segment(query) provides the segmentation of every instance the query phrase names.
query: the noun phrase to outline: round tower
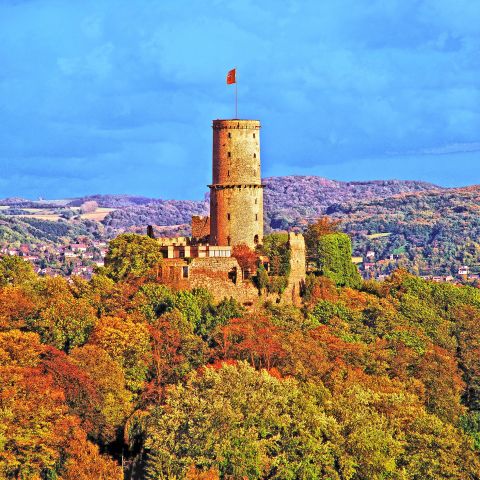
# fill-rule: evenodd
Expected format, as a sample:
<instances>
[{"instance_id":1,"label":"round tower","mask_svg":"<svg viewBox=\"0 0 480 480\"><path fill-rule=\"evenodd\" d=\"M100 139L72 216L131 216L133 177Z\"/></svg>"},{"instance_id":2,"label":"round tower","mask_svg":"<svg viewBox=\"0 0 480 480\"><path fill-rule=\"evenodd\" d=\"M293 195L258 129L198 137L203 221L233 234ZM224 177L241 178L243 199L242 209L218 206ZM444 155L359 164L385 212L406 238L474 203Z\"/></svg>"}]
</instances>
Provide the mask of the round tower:
<instances>
[{"instance_id":1,"label":"round tower","mask_svg":"<svg viewBox=\"0 0 480 480\"><path fill-rule=\"evenodd\" d=\"M261 244L263 239L263 186L261 182L260 153L260 122L256 120L213 120L213 180L210 189L210 213L211 217L210 234L210 245L237 245L244 244L253 249L257 244Z\"/></svg>"}]
</instances>

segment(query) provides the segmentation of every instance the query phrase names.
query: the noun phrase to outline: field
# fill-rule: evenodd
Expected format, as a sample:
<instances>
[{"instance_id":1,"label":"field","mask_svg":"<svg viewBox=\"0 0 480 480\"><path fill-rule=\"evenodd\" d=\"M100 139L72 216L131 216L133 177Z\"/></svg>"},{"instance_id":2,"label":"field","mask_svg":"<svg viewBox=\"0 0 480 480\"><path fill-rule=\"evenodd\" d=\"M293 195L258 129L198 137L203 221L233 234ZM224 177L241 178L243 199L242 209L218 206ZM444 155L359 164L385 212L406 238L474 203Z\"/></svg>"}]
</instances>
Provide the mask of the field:
<instances>
[{"instance_id":1,"label":"field","mask_svg":"<svg viewBox=\"0 0 480 480\"><path fill-rule=\"evenodd\" d=\"M391 233L374 233L376 234L367 235L367 238L371 239L371 240L379 238L387 237L391 235Z\"/></svg>"},{"instance_id":2,"label":"field","mask_svg":"<svg viewBox=\"0 0 480 480\"><path fill-rule=\"evenodd\" d=\"M56 222L61 218L58 206L50 208L21 208L21 210L27 212L26 214L12 215L11 216L22 218L31 218ZM80 215L80 218L86 220L92 220L100 222L111 212L115 210L114 208L97 208L95 212L80 214L80 209L81 208L76 207L64 209L66 210L70 210L76 215ZM7 210L11 207L4 205L0 205L0 212Z\"/></svg>"},{"instance_id":3,"label":"field","mask_svg":"<svg viewBox=\"0 0 480 480\"><path fill-rule=\"evenodd\" d=\"M99 222L103 220L108 214L109 213L115 210L114 208L104 208L100 207L94 212L81 214L81 218L84 219L94 220Z\"/></svg>"}]
</instances>

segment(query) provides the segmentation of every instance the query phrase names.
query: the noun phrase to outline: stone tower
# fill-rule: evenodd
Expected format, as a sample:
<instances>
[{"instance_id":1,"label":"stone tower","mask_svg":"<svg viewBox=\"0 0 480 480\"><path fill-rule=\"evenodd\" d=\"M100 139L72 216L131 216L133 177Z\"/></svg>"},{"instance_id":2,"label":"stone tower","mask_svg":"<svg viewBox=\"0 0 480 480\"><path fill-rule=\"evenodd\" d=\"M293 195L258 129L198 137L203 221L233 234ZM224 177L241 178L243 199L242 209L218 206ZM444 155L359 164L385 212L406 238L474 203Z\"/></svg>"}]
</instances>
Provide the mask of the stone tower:
<instances>
[{"instance_id":1,"label":"stone tower","mask_svg":"<svg viewBox=\"0 0 480 480\"><path fill-rule=\"evenodd\" d=\"M261 182L260 151L260 122L255 120L213 120L213 179L210 187L210 245L234 245L245 244L253 249L257 244L261 244L263 239L263 186Z\"/></svg>"}]
</instances>

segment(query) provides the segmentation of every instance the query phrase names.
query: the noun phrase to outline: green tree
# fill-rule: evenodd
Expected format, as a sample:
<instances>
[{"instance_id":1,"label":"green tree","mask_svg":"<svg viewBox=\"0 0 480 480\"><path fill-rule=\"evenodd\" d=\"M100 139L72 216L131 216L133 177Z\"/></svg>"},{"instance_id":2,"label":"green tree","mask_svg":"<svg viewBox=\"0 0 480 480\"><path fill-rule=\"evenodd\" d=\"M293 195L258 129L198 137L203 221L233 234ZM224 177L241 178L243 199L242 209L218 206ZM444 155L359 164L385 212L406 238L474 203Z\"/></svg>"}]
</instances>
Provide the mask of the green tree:
<instances>
[{"instance_id":1,"label":"green tree","mask_svg":"<svg viewBox=\"0 0 480 480\"><path fill-rule=\"evenodd\" d=\"M313 241L309 246L309 250L314 252L312 258L318 269L319 273L333 280L336 285L357 288L361 285L361 278L357 268L352 262L352 249L350 237L343 233L333 233L320 236Z\"/></svg>"},{"instance_id":2,"label":"green tree","mask_svg":"<svg viewBox=\"0 0 480 480\"><path fill-rule=\"evenodd\" d=\"M107 275L116 280L122 280L131 277L141 277L150 274L155 267L160 263L162 258L159 243L150 237L131 233L126 233L120 235L110 242L108 252L105 258L105 268Z\"/></svg>"},{"instance_id":3,"label":"green tree","mask_svg":"<svg viewBox=\"0 0 480 480\"><path fill-rule=\"evenodd\" d=\"M258 372L243 362L237 365L225 365L219 369L208 368L200 375L193 372L185 384L169 390L165 405L154 408L147 421L147 477L152 479L183 478L192 465L201 470L218 469L221 478L276 479L309 479L318 478L341 479L340 473L347 459L342 457L339 445L342 441L335 421L324 412L325 392L322 388L303 388L294 380L278 380L264 371Z\"/></svg>"},{"instance_id":4,"label":"green tree","mask_svg":"<svg viewBox=\"0 0 480 480\"><path fill-rule=\"evenodd\" d=\"M7 255L0 259L0 286L13 285L17 285L36 282L37 278L32 265L28 262L17 256L11 256Z\"/></svg>"}]
</instances>

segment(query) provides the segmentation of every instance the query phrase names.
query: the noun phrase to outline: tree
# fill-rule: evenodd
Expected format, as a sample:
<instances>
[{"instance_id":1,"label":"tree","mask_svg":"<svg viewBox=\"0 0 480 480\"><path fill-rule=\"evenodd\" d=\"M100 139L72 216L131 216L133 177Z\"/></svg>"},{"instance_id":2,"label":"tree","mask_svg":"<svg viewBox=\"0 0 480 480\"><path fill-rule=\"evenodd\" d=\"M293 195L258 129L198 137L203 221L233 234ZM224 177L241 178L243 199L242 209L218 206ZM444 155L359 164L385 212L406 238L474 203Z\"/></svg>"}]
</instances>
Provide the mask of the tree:
<instances>
[{"instance_id":1,"label":"tree","mask_svg":"<svg viewBox=\"0 0 480 480\"><path fill-rule=\"evenodd\" d=\"M33 292L27 290L24 286L12 285L8 285L0 289L0 330L19 328L25 327L27 320L35 316L38 307L35 303L35 296Z\"/></svg>"},{"instance_id":2,"label":"tree","mask_svg":"<svg viewBox=\"0 0 480 480\"><path fill-rule=\"evenodd\" d=\"M332 220L328 217L320 217L314 222L308 225L305 234L305 238L307 246L309 245L314 246L320 237L334 233L337 233L341 222L340 220Z\"/></svg>"},{"instance_id":3,"label":"tree","mask_svg":"<svg viewBox=\"0 0 480 480\"><path fill-rule=\"evenodd\" d=\"M146 323L136 323L132 317L123 318L115 317L103 317L98 322L89 340L89 344L96 345L104 349L117 364L123 369L125 376L127 388L134 392L141 390L145 381L151 360L151 356L150 335Z\"/></svg>"},{"instance_id":4,"label":"tree","mask_svg":"<svg viewBox=\"0 0 480 480\"><path fill-rule=\"evenodd\" d=\"M79 430L75 430L69 440L65 449L66 460L62 466L61 475L61 480L124 480L123 468L106 455L101 455L97 446L87 440L86 435Z\"/></svg>"},{"instance_id":5,"label":"tree","mask_svg":"<svg viewBox=\"0 0 480 480\"><path fill-rule=\"evenodd\" d=\"M356 266L352 262L352 250L350 237L342 232L320 236L309 248L312 253L311 259L317 266L319 273L333 280L337 286L359 287L361 283L361 278Z\"/></svg>"},{"instance_id":6,"label":"tree","mask_svg":"<svg viewBox=\"0 0 480 480\"><path fill-rule=\"evenodd\" d=\"M99 206L97 202L93 200L89 200L81 204L80 209L81 213L84 214L91 213L95 212L98 209L98 205Z\"/></svg>"},{"instance_id":7,"label":"tree","mask_svg":"<svg viewBox=\"0 0 480 480\"><path fill-rule=\"evenodd\" d=\"M61 449L68 441L71 429L76 423L74 418L68 414L67 407L64 402L64 393L54 385L51 376L42 374L39 370L34 368L6 366L0 368L0 478L31 479L49 478L48 475L54 474L61 457Z\"/></svg>"},{"instance_id":8,"label":"tree","mask_svg":"<svg viewBox=\"0 0 480 480\"><path fill-rule=\"evenodd\" d=\"M284 353L281 343L280 330L266 317L248 316L247 317L234 319L220 329L215 338L218 345L217 352L219 356L224 359L232 358L246 360L250 361L251 365L255 367L270 369L275 366Z\"/></svg>"},{"instance_id":9,"label":"tree","mask_svg":"<svg viewBox=\"0 0 480 480\"><path fill-rule=\"evenodd\" d=\"M7 255L0 259L0 286L11 285L22 285L34 283L37 279L32 265L28 262L17 256L9 256Z\"/></svg>"},{"instance_id":10,"label":"tree","mask_svg":"<svg viewBox=\"0 0 480 480\"><path fill-rule=\"evenodd\" d=\"M79 367L93 382L95 390L94 403L96 418L93 426L94 436L103 444L111 442L118 438L127 416L131 411L131 394L126 388L125 376L121 367L103 349L93 345L86 345L73 350L70 356L70 361Z\"/></svg>"},{"instance_id":11,"label":"tree","mask_svg":"<svg viewBox=\"0 0 480 480\"><path fill-rule=\"evenodd\" d=\"M256 253L245 244L235 245L232 251L232 256L236 258L243 272L253 273L256 271L259 261L259 257L257 253Z\"/></svg>"},{"instance_id":12,"label":"tree","mask_svg":"<svg viewBox=\"0 0 480 480\"><path fill-rule=\"evenodd\" d=\"M146 421L147 479L183 477L194 466L197 471L218 470L220 478L281 479L296 478L300 479L323 478L338 480L346 460L341 455L341 440L336 422L324 412L325 393L318 389L301 388L295 380L280 380L271 376L265 371L257 372L245 363L234 365L223 365L220 369L207 368L201 373L192 372L184 386L180 384L169 390L164 406L157 406L151 413Z\"/></svg>"},{"instance_id":13,"label":"tree","mask_svg":"<svg viewBox=\"0 0 480 480\"><path fill-rule=\"evenodd\" d=\"M131 278L136 278L146 276L151 274L154 278L156 274L153 270L161 261L162 257L159 244L156 240L149 237L130 233L126 233L119 236L110 242L108 252L105 258L105 267L107 275L116 281Z\"/></svg>"},{"instance_id":14,"label":"tree","mask_svg":"<svg viewBox=\"0 0 480 480\"><path fill-rule=\"evenodd\" d=\"M86 299L74 297L65 279L58 277L50 277L45 280L41 291L43 305L37 317L29 321L31 328L39 333L43 341L61 350L68 352L71 348L84 344L87 340L96 322L95 311Z\"/></svg>"}]
</instances>

